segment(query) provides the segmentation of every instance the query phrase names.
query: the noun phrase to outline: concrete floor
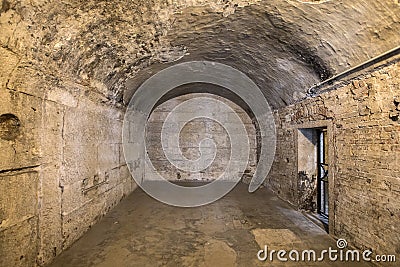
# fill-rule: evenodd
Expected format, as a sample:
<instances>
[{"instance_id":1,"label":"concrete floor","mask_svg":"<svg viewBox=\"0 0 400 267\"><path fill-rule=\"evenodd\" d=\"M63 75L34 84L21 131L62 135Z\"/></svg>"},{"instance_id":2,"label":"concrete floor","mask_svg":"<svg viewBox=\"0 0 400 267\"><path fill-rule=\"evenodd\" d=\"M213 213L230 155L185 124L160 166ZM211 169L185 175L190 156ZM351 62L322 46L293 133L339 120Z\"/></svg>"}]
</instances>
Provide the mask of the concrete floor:
<instances>
[{"instance_id":1,"label":"concrete floor","mask_svg":"<svg viewBox=\"0 0 400 267\"><path fill-rule=\"evenodd\" d=\"M98 267L149 266L333 266L370 266L363 262L355 263L331 262L280 262L275 258L274 262L260 262L257 258L257 253L265 244L271 249L301 250L310 249L321 251L330 247L336 250L336 241L300 213L266 189L261 189L252 194L247 193L247 186L241 183L226 196L218 201L207 206L196 208L178 208L165 205L147 196L142 190L138 189L124 200L70 248L57 258L51 266L56 267L70 266L77 267L83 267L94 266Z\"/></svg>"}]
</instances>

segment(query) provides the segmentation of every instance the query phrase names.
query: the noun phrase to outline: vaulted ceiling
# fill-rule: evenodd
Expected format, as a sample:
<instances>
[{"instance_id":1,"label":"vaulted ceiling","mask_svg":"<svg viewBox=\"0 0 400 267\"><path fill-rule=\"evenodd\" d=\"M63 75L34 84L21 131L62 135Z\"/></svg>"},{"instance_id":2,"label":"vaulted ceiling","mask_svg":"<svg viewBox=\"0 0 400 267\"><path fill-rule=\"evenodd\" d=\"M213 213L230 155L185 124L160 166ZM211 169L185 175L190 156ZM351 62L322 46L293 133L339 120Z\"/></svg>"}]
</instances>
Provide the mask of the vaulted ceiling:
<instances>
[{"instance_id":1,"label":"vaulted ceiling","mask_svg":"<svg viewBox=\"0 0 400 267\"><path fill-rule=\"evenodd\" d=\"M175 63L193 60L207 60L225 63L247 74L261 89L273 108L279 108L304 96L308 88L316 83L395 47L400 44L400 5L398 0L371 1L367 0L315 1L280 0L222 0L218 1L204 0L126 0L88 1L74 0L56 1L50 0L18 1L2 0L0 15L0 43L2 47L19 54L26 65L55 82L67 80L90 87L102 94L112 103L125 104L137 87L146 79L158 71Z\"/></svg>"}]
</instances>

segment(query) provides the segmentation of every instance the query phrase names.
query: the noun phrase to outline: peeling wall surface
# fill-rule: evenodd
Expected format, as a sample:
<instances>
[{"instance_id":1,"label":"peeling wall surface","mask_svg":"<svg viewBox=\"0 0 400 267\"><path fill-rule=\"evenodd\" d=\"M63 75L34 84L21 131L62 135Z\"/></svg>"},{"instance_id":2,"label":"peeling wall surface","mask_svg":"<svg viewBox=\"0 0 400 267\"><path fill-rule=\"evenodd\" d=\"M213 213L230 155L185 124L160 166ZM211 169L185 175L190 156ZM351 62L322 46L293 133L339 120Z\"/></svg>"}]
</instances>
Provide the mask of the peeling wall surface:
<instances>
[{"instance_id":1,"label":"peeling wall surface","mask_svg":"<svg viewBox=\"0 0 400 267\"><path fill-rule=\"evenodd\" d=\"M208 60L227 64L247 74L260 88L276 114L279 129L276 163L267 184L283 197L293 203L298 201L296 145L297 140L292 125L312 120L331 120L334 124L335 144L335 210L336 214L335 233L349 236L357 245L372 247L380 251L400 251L398 234L399 210L398 196L399 158L398 90L399 63L390 65L339 89L299 103L305 96L310 86L397 46L400 42L400 4L392 0L316 1L276 0L226 0L222 1L198 0L118 0L108 1L0 0L0 266L43 266L68 247L136 186L130 177L123 157L121 132L125 107L140 84L154 73L173 64L193 60ZM349 222L354 217L357 223Z\"/></svg>"}]
</instances>

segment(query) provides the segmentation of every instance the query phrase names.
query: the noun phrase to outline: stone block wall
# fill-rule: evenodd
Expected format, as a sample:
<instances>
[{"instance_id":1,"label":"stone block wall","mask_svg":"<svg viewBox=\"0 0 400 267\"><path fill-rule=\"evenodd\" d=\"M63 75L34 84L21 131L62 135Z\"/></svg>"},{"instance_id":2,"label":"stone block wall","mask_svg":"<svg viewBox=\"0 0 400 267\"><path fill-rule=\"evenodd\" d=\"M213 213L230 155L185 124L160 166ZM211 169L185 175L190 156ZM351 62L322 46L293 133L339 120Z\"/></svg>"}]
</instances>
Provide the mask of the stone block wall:
<instances>
[{"instance_id":1,"label":"stone block wall","mask_svg":"<svg viewBox=\"0 0 400 267\"><path fill-rule=\"evenodd\" d=\"M254 173L257 161L256 132L256 128L248 114L239 106L233 102L222 97L206 93L193 93L173 98L159 105L150 116L146 131L148 155L157 171L165 178L174 181L211 181L217 179L226 169L230 160L231 144L229 136L222 124L227 124L232 123L229 119L229 115L221 111L221 108L215 105L205 107L210 111L219 122L211 119L198 118L186 123L179 136L180 146L183 156L190 160L197 160L200 156L199 146L202 139L207 138L212 139L216 145L216 155L210 166L203 170L196 172L183 171L177 168L169 162L164 153L161 141L161 131L166 118L177 106L183 103L187 100L202 97L218 100L230 107L240 118L247 132L250 148L250 157L243 177L245 181ZM185 114L178 113L175 117L177 121L173 122L179 124L178 119L185 123Z\"/></svg>"},{"instance_id":2,"label":"stone block wall","mask_svg":"<svg viewBox=\"0 0 400 267\"><path fill-rule=\"evenodd\" d=\"M46 78L42 77L35 71L19 55L4 48L0 48L0 210L0 266L41 266L49 262L63 250L67 248L126 195L133 191L136 187L125 164L122 153L121 134L124 109L105 103L104 97L92 88L66 80L60 80L55 84L50 75Z\"/></svg>"},{"instance_id":3,"label":"stone block wall","mask_svg":"<svg viewBox=\"0 0 400 267\"><path fill-rule=\"evenodd\" d=\"M276 158L271 172L266 183L284 199L299 207L299 177L298 173L301 168L298 164L298 129L326 126L329 134L330 152L330 230L335 236L347 239L351 244L361 248L369 248L378 253L400 254L400 119L400 65L399 60L395 59L349 81L343 81L329 88L317 96L279 110L276 114L278 141Z\"/></svg>"}]
</instances>

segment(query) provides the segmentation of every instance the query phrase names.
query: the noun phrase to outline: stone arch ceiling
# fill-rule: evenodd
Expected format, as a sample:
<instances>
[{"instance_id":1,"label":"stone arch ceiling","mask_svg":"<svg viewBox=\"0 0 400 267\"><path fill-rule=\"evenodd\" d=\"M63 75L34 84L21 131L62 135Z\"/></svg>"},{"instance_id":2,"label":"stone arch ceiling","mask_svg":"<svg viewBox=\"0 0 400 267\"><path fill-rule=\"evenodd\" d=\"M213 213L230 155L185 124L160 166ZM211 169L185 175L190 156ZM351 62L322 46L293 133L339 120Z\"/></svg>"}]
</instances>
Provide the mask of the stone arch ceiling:
<instances>
[{"instance_id":1,"label":"stone arch ceiling","mask_svg":"<svg viewBox=\"0 0 400 267\"><path fill-rule=\"evenodd\" d=\"M228 64L244 72L258 84L273 108L281 107L303 97L308 88L318 82L399 45L400 41L400 5L398 0L384 0L380 1L358 0L326 1L320 4L299 2L294 0L251 0L247 1L235 0L212 1L208 0L138 0L88 1L70 0L60 1L44 0L20 1L2 0L0 12L0 42L2 48L19 56L15 68L28 68L31 75L56 85L65 86L72 83L88 87L100 94L110 103L120 105L126 103L136 88L147 78L159 70L176 63L192 60L209 60Z\"/></svg>"}]
</instances>

